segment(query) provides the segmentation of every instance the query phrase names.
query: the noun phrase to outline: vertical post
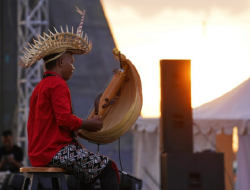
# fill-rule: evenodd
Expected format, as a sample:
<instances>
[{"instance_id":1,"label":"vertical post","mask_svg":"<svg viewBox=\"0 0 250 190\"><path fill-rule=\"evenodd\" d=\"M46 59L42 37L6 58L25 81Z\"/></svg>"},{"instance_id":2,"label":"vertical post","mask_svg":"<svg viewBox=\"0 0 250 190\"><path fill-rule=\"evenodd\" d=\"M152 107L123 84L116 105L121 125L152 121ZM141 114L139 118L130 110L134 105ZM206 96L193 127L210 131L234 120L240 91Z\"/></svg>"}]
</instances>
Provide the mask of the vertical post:
<instances>
[{"instance_id":1,"label":"vertical post","mask_svg":"<svg viewBox=\"0 0 250 190\"><path fill-rule=\"evenodd\" d=\"M18 65L17 90L18 88L18 107L17 130L17 141L18 145L23 147L24 151L24 164L28 165L28 154L27 146L28 148L27 129L27 122L29 111L29 103L30 97L37 83L42 79L43 67L43 61L41 60L34 65L27 69L22 67ZM22 56L23 47L27 46L27 42L28 43L32 42L32 39L36 37L37 34L41 34L48 29L49 21L48 17L49 13L48 6L48 0L33 1L29 0L18 0L18 16L17 20L18 30L18 61L21 54Z\"/></svg>"},{"instance_id":2,"label":"vertical post","mask_svg":"<svg viewBox=\"0 0 250 190\"><path fill-rule=\"evenodd\" d=\"M218 150L224 153L224 166L225 174L224 172L225 178L225 184L226 190L233 190L234 184L233 178L234 180L233 167L234 155L232 147L232 135L227 135L223 133L222 134L216 135L216 147L218 147Z\"/></svg>"},{"instance_id":3,"label":"vertical post","mask_svg":"<svg viewBox=\"0 0 250 190\"><path fill-rule=\"evenodd\" d=\"M161 86L161 108L160 131L160 141L161 163L161 188L164 190L168 189L169 178L168 174L169 170L168 165L169 155L171 159L171 154L188 153L192 153L193 151L192 119L191 96L191 60L160 60Z\"/></svg>"},{"instance_id":4,"label":"vertical post","mask_svg":"<svg viewBox=\"0 0 250 190\"><path fill-rule=\"evenodd\" d=\"M161 124L160 128L161 144L161 152L172 153L177 152L193 152L192 118L191 97L191 60L160 60L161 76Z\"/></svg>"},{"instance_id":5,"label":"vertical post","mask_svg":"<svg viewBox=\"0 0 250 190\"><path fill-rule=\"evenodd\" d=\"M3 117L3 112L4 114L3 105L4 99L3 94L4 96L3 89L4 85L3 80L4 79L3 75L4 71L3 72L4 57L3 53L4 45L3 41L4 42L3 38L4 34L4 29L3 25L4 21L4 0L1 0L0 3L0 23L2 24L0 30L0 62L0 94L0 123L1 127L0 128L0 132L2 132L3 124L4 126Z\"/></svg>"}]
</instances>

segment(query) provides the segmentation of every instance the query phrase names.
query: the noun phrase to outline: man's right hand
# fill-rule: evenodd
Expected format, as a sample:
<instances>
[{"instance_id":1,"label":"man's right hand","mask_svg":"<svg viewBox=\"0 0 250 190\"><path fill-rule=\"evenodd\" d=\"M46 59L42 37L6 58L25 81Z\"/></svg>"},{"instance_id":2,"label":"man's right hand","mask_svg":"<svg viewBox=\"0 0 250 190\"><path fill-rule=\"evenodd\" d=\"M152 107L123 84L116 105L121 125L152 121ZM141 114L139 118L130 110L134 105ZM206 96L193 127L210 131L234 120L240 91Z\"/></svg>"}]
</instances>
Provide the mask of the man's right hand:
<instances>
[{"instance_id":1,"label":"man's right hand","mask_svg":"<svg viewBox=\"0 0 250 190\"><path fill-rule=\"evenodd\" d=\"M101 117L97 118L93 118L88 120L82 120L82 126L78 129L83 129L91 132L95 132L100 131L103 127L103 122L99 120L101 120Z\"/></svg>"}]
</instances>

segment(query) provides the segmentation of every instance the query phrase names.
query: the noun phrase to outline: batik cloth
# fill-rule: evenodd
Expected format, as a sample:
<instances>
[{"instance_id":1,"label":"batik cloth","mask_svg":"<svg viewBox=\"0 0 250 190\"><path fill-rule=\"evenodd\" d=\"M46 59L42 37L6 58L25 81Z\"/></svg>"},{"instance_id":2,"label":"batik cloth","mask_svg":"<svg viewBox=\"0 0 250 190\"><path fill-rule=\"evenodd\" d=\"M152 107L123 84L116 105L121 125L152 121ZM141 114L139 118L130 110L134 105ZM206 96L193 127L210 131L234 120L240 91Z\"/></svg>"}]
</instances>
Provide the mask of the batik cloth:
<instances>
[{"instance_id":1,"label":"batik cloth","mask_svg":"<svg viewBox=\"0 0 250 190\"><path fill-rule=\"evenodd\" d=\"M76 178L84 183L89 184L93 183L97 180L99 176L102 171L106 166L108 164L109 158L105 156L93 153L85 149L78 145L70 144L61 149L52 159L47 166L48 167L58 167L66 169L70 174L76 177Z\"/></svg>"}]
</instances>

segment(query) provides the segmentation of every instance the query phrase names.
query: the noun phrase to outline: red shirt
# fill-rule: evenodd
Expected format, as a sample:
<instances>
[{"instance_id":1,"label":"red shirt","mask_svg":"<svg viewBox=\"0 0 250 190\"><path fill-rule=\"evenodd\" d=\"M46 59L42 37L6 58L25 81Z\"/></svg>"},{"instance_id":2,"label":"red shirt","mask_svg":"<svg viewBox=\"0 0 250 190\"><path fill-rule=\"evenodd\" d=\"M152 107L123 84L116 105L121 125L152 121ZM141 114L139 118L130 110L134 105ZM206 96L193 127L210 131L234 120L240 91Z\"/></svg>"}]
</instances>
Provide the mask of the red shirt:
<instances>
[{"instance_id":1,"label":"red shirt","mask_svg":"<svg viewBox=\"0 0 250 190\"><path fill-rule=\"evenodd\" d=\"M30 106L28 122L27 128L28 138L28 153L30 160L32 166L43 166L47 165L59 150L70 143L72 139L72 131L76 131L82 124L82 120L74 115L72 113L72 109L70 92L65 80L62 77L55 73L50 71L46 71L45 73L50 73L56 75L47 77L40 81L34 90L31 97L30 102Z\"/></svg>"}]
</instances>

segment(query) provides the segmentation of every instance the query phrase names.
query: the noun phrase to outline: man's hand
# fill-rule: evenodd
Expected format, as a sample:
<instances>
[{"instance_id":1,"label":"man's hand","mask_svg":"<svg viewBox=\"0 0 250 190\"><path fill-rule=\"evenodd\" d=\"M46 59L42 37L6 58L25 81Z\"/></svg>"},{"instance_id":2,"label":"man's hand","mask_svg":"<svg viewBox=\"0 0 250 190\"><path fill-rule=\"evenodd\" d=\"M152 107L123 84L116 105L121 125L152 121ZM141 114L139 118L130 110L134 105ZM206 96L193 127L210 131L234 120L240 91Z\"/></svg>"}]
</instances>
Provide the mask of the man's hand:
<instances>
[{"instance_id":1,"label":"man's hand","mask_svg":"<svg viewBox=\"0 0 250 190\"><path fill-rule=\"evenodd\" d=\"M15 161L16 160L12 157L14 156L8 156L7 159L9 163L14 163Z\"/></svg>"},{"instance_id":2,"label":"man's hand","mask_svg":"<svg viewBox=\"0 0 250 190\"><path fill-rule=\"evenodd\" d=\"M99 120L101 120L101 117L97 118L93 118L88 120L82 120L82 126L78 129L83 129L91 132L95 132L100 131L103 127L103 122Z\"/></svg>"},{"instance_id":3,"label":"man's hand","mask_svg":"<svg viewBox=\"0 0 250 190\"><path fill-rule=\"evenodd\" d=\"M4 164L6 162L6 158L4 157L3 157L0 162L0 165Z\"/></svg>"},{"instance_id":4,"label":"man's hand","mask_svg":"<svg viewBox=\"0 0 250 190\"><path fill-rule=\"evenodd\" d=\"M18 161L15 160L13 156L8 156L7 159L8 162L13 164L15 167L20 168L22 165L22 163Z\"/></svg>"}]
</instances>

